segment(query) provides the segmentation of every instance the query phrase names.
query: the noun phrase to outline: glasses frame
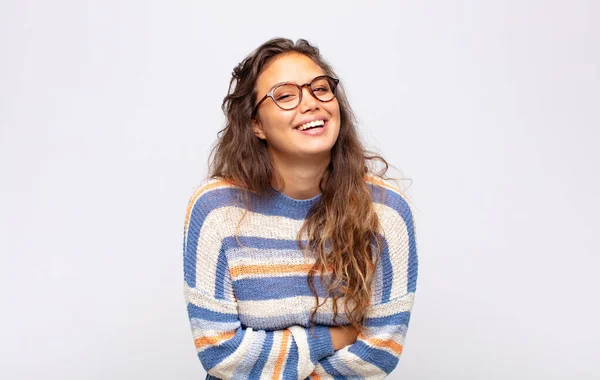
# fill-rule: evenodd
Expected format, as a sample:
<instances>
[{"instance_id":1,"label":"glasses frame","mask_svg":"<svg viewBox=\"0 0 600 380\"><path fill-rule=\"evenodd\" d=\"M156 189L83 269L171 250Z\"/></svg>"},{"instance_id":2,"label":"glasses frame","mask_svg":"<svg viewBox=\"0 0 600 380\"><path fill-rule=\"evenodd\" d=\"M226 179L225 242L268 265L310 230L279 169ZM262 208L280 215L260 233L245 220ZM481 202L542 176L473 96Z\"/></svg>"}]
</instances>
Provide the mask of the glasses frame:
<instances>
[{"instance_id":1,"label":"glasses frame","mask_svg":"<svg viewBox=\"0 0 600 380\"><path fill-rule=\"evenodd\" d=\"M256 115L258 108L267 98L271 98L278 107L283 110L293 110L301 104L303 92L302 88L306 86L313 97L323 103L329 102L336 98L336 94L335 91L339 83L339 79L332 77L328 75L321 75L314 78L309 82L301 85L291 82L284 82L276 85L257 103L252 112L252 118ZM282 107L278 104L273 95L278 88L284 85L293 85L297 87L299 91L299 97L297 105L295 107L288 109ZM322 78L327 78L333 81L334 85L333 84L332 89L333 96L330 100L324 101L318 98L314 93L311 87L312 83L318 79Z\"/></svg>"}]
</instances>

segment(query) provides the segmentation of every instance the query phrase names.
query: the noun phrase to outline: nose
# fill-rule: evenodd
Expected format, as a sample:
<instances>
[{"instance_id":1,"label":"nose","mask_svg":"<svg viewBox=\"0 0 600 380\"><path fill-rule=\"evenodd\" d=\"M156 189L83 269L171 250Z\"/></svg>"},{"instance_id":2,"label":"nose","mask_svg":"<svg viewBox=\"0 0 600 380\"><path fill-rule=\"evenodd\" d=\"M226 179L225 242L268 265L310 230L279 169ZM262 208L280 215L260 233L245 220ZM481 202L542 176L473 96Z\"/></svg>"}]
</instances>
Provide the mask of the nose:
<instances>
[{"instance_id":1,"label":"nose","mask_svg":"<svg viewBox=\"0 0 600 380\"><path fill-rule=\"evenodd\" d=\"M309 85L306 85L302 87L302 97L301 102L299 106L300 107L300 111L303 113L309 110L318 108L318 106L319 100L314 97L311 92L308 86Z\"/></svg>"}]
</instances>

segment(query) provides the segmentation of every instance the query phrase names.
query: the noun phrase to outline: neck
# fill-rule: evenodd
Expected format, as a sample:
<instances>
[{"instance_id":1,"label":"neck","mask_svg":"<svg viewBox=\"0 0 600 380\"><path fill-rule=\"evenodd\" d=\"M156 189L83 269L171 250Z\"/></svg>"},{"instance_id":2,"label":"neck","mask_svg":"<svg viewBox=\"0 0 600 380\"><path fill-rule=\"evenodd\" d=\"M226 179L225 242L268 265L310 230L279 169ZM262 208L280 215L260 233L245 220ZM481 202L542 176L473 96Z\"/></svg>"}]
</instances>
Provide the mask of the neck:
<instances>
[{"instance_id":1,"label":"neck","mask_svg":"<svg viewBox=\"0 0 600 380\"><path fill-rule=\"evenodd\" d=\"M273 187L284 194L294 199L309 199L321 193L319 186L324 173L330 161L330 152L327 152L327 156L313 157L302 159L295 158L291 159L283 159L280 157L272 156L276 173L273 177Z\"/></svg>"}]
</instances>

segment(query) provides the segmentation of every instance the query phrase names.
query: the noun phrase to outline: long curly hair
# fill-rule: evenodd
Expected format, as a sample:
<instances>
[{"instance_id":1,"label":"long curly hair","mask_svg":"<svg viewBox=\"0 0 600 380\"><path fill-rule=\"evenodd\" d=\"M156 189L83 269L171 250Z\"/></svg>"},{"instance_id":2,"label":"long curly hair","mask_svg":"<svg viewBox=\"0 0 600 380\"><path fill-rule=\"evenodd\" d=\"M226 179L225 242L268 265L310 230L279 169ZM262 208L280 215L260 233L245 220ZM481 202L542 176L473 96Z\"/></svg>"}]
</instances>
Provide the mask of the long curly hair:
<instances>
[{"instance_id":1,"label":"long curly hair","mask_svg":"<svg viewBox=\"0 0 600 380\"><path fill-rule=\"evenodd\" d=\"M365 150L356 129L356 119L347 100L342 82L335 91L340 110L340 128L338 138L331 150L331 159L320 182L321 197L308 212L307 217L297 235L298 247L305 252L309 250L315 254L316 260L308 274L308 285L315 297L315 306L312 310L310 320L313 327L316 310L331 296L333 302L334 324L338 316L338 301L343 298L345 315L352 326L362 333L365 315L371 303L374 274L381 253L380 226L366 179L378 177L382 183L389 165L383 157ZM254 134L251 126L252 112L256 103L256 82L265 67L273 58L286 53L300 53L312 59L326 74L337 78L332 68L321 56L318 48L304 39L298 39L296 43L289 39L274 38L259 46L234 68L228 92L222 103L222 109L226 117L226 126L218 132L218 138L209 156L208 177L223 179L239 187L246 206L242 220L248 211L249 191L261 197L272 191L273 176L278 176L268 151L266 141L260 139ZM321 304L313 283L316 274L323 284L327 283L325 298ZM384 164L378 173L374 173L371 160L378 160ZM301 236L307 236L307 245L302 243ZM373 253L373 242L377 248ZM326 274L330 280L325 282Z\"/></svg>"}]
</instances>

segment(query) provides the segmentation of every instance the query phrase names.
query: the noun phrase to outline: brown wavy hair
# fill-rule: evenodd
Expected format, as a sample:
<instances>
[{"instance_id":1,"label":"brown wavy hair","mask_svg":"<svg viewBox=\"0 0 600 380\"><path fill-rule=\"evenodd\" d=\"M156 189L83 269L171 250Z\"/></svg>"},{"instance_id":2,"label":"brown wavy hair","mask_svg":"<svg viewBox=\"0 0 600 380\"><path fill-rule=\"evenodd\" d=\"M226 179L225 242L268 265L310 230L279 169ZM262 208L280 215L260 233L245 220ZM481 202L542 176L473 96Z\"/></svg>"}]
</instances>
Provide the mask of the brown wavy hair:
<instances>
[{"instance_id":1,"label":"brown wavy hair","mask_svg":"<svg viewBox=\"0 0 600 380\"><path fill-rule=\"evenodd\" d=\"M306 219L297 236L298 245L303 250L309 249L316 253L316 262L309 271L308 285L315 297L315 305L310 319L313 326L316 310L332 296L335 323L338 313L338 301L343 298L345 314L352 326L362 333L365 315L371 302L374 272L381 253L380 226L366 179L368 176L391 179L384 176L389 167L387 161L377 154L371 154L363 147L356 129L356 119L347 100L342 83L335 89L340 111L340 128L338 138L331 150L331 159L319 184L322 195L317 203L309 211ZM281 54L294 53L303 54L311 59L328 75L338 78L331 67L321 56L318 48L304 39L298 39L296 43L289 39L275 37L259 46L234 68L227 95L223 100L222 109L226 117L226 125L218 134L218 139L209 156L209 178L221 178L239 187L246 206L243 217L248 213L248 192L263 196L273 190L272 183L275 175L282 182L276 171L267 148L267 142L258 138L251 127L252 111L257 101L256 82L266 65ZM321 305L313 283L315 274L319 274L323 285L325 272L330 275L325 297ZM385 164L378 173L373 173L370 163L374 159ZM302 245L301 238L306 233L308 245ZM377 246L376 252L372 252L373 240Z\"/></svg>"}]
</instances>

